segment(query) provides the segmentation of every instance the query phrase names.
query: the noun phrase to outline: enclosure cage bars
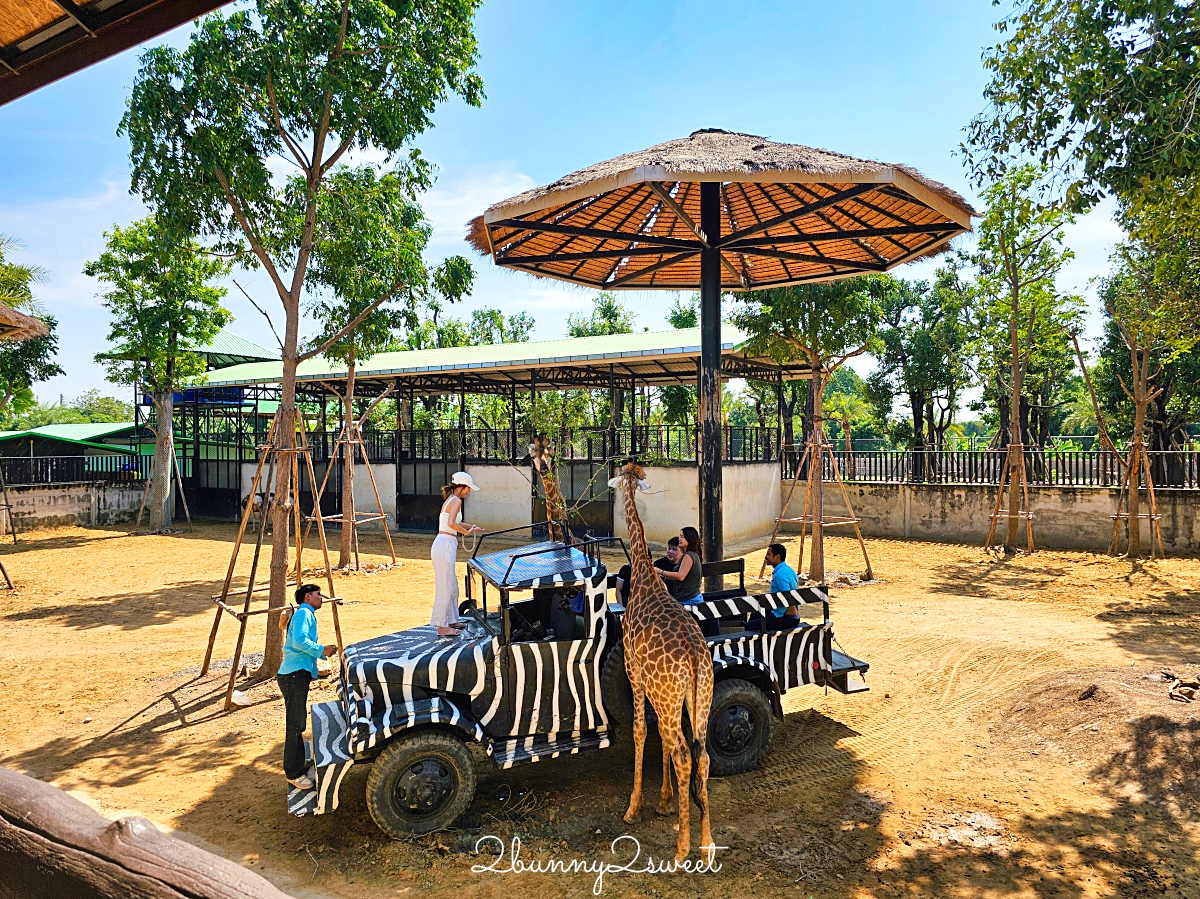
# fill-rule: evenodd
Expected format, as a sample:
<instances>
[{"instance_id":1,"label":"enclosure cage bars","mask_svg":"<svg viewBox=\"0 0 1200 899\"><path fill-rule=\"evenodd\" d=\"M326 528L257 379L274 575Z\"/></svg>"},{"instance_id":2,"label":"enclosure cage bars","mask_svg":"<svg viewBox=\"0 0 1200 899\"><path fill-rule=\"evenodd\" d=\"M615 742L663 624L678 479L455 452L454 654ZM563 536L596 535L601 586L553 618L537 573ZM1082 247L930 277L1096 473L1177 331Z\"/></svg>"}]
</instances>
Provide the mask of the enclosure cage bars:
<instances>
[{"instance_id":1,"label":"enclosure cage bars","mask_svg":"<svg viewBox=\"0 0 1200 899\"><path fill-rule=\"evenodd\" d=\"M255 581L271 507L281 500L290 511L290 523L296 533L296 565L287 587L297 586L303 573L299 469L299 458L304 457L310 486L316 480L302 411L297 410L296 420L299 431L299 445L281 448L274 443L279 417L273 418L264 444L258 447L260 455L251 484L249 497L244 508L221 593L211 595L217 607L199 677L205 676L209 669L222 615L229 614L238 621L239 627L225 695L224 711L234 708L233 698L248 621L252 616L283 612L283 607L250 608L254 594L270 588L270 583L256 586ZM259 517L255 543L241 610L228 604L234 572L265 466L267 470L262 511ZM338 651L341 655L344 646L338 612L340 602L335 593L324 526L318 510L316 521L321 546ZM278 474L277 463L292 467L288 497L273 496Z\"/></svg>"}]
</instances>

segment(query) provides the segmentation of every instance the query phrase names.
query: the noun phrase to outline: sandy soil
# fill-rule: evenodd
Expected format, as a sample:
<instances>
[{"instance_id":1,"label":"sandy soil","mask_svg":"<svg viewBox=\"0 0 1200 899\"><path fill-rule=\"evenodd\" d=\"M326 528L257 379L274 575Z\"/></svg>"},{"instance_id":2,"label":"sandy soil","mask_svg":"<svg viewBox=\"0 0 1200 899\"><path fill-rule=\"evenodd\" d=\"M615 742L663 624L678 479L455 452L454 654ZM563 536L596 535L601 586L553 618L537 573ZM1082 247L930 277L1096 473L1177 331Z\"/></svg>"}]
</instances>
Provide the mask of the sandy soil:
<instances>
[{"instance_id":1,"label":"sandy soil","mask_svg":"<svg viewBox=\"0 0 1200 899\"><path fill-rule=\"evenodd\" d=\"M704 875L609 874L605 895L694 896L1200 896L1200 705L1169 702L1161 670L1195 676L1200 658L1200 561L1175 559L1138 565L1088 554L1045 552L1002 562L968 546L869 541L878 582L834 591L835 632L848 651L871 662L870 693L850 697L808 688L787 693L769 756L759 770L710 785L721 871ZM246 865L297 896L463 895L467 896L592 895L594 876L471 873L479 836L521 837L523 858L617 861L608 848L613 837L630 832L657 858L673 852L671 821L648 814L633 828L621 823L632 771L628 747L499 772L484 766L476 802L459 831L394 843L377 832L364 807L365 768L351 769L337 813L313 820L287 817L281 772L282 703L272 682L248 690L255 704L224 715L220 699L229 668L196 678L232 540L232 527L201 524L193 535L131 536L119 530L64 529L28 535L0 551L19 590L0 594L4 654L0 672L0 763L83 794L109 816L135 812ZM350 641L426 622L433 592L426 539L400 539L403 568L338 580L344 632ZM857 546L836 537L829 541L831 571L856 571ZM647 761L647 794L658 789L658 747L652 743ZM224 620L215 657L230 657L236 630ZM246 646L261 649L261 618ZM322 611L323 636L332 639L332 624ZM756 573L762 553L750 553L748 567ZM313 699L333 695L322 683Z\"/></svg>"}]
</instances>

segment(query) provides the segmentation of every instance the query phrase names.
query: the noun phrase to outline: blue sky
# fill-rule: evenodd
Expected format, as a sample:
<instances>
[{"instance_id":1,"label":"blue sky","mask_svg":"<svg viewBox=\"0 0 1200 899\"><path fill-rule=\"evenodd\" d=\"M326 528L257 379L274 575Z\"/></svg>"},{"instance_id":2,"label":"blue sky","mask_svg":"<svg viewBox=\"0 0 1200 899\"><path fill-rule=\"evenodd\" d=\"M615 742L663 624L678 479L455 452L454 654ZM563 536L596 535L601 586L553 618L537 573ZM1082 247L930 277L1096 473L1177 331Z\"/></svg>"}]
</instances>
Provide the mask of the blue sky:
<instances>
[{"instance_id":1,"label":"blue sky","mask_svg":"<svg viewBox=\"0 0 1200 899\"><path fill-rule=\"evenodd\" d=\"M589 308L590 291L497 269L469 252L461 239L466 221L491 203L594 162L713 126L895 163L907 163L974 199L956 150L965 124L982 106L982 49L994 39L993 23L1003 11L986 0L800 2L548 2L544 0L485 0L476 24L487 100L478 110L454 100L437 111L434 128L416 142L439 169L438 182L423 202L435 229L430 259L460 252L476 261L477 289L458 313L483 305L528 312L536 318L535 338L562 337L569 312ZM137 66L138 48L0 108L0 231L23 242L15 258L44 267L51 277L36 293L60 322L60 361L67 374L35 388L44 401L98 387L112 391L91 357L103 348L107 325L94 283L80 273L84 263L102 250L104 229L139 218L146 210L128 191L128 145L115 133ZM1071 227L1067 240L1078 256L1064 274L1060 288L1086 292L1089 280L1103 273L1110 248L1120 235L1106 206ZM260 316L232 286L227 302L237 318L231 329L268 346L273 338ZM626 293L640 326L663 327L669 294ZM273 315L279 304L264 277L250 273L236 276ZM898 269L902 277L929 277L929 262ZM160 39L183 46L190 25Z\"/></svg>"}]
</instances>

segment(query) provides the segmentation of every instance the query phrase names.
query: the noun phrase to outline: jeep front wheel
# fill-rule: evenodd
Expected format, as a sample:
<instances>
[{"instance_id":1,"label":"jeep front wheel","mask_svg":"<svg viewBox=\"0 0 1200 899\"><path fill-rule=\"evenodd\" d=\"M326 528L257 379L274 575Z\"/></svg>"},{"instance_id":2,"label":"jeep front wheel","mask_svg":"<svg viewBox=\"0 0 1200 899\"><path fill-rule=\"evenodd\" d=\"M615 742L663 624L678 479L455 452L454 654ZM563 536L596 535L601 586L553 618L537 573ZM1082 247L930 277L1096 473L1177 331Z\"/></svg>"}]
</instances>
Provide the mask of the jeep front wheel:
<instances>
[{"instance_id":1,"label":"jeep front wheel","mask_svg":"<svg viewBox=\"0 0 1200 899\"><path fill-rule=\"evenodd\" d=\"M763 691L748 681L733 678L717 682L714 687L709 719L707 746L710 758L710 771L715 776L725 776L743 773L756 766L765 753L770 742L773 722L770 703Z\"/></svg>"},{"instance_id":2,"label":"jeep front wheel","mask_svg":"<svg viewBox=\"0 0 1200 899\"><path fill-rule=\"evenodd\" d=\"M394 838L437 831L449 827L471 804L478 780L470 752L461 739L442 732L425 731L401 737L386 747L372 765L367 781L366 796L369 811L374 821L385 834Z\"/></svg>"}]
</instances>

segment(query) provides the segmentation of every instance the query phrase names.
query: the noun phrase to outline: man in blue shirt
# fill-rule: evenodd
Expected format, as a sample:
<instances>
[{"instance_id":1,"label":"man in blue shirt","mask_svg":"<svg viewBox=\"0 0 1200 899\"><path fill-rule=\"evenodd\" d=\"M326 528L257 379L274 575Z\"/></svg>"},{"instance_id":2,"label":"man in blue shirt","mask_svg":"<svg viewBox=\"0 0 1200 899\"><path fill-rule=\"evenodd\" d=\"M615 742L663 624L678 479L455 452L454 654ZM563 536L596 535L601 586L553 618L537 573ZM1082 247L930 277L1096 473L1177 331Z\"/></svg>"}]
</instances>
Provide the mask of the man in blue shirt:
<instances>
[{"instance_id":1,"label":"man in blue shirt","mask_svg":"<svg viewBox=\"0 0 1200 899\"><path fill-rule=\"evenodd\" d=\"M791 591L798 589L798 576L791 566L786 563L787 548L778 542L769 546L766 553L766 562L773 567L773 573L768 592L774 593ZM786 609L782 608L772 609L766 618L765 629L769 631L785 630L797 627L800 622L800 611L797 605L789 605ZM752 616L746 627L750 630L762 630L764 626L762 618L756 615Z\"/></svg>"},{"instance_id":2,"label":"man in blue shirt","mask_svg":"<svg viewBox=\"0 0 1200 899\"><path fill-rule=\"evenodd\" d=\"M307 725L309 688L312 680L317 677L317 658L333 656L337 651L337 645L322 645L317 642L317 629L315 613L323 604L324 599L317 584L304 584L295 591L296 610L279 622L285 631L283 647L283 660L277 676L277 681L285 703L285 737L283 763L288 783L299 789L313 789L314 783L306 772L303 733Z\"/></svg>"}]
</instances>

